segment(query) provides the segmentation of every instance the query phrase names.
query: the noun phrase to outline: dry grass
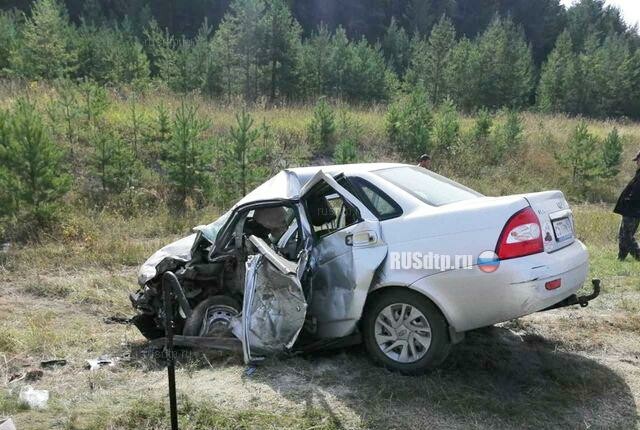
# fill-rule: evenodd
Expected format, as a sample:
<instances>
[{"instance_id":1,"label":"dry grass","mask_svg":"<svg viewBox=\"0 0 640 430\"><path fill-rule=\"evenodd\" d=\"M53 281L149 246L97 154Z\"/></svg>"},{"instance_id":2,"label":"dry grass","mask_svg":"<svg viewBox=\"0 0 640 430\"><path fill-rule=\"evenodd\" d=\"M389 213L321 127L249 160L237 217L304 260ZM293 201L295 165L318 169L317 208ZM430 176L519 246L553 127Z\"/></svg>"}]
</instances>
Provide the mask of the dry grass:
<instances>
[{"instance_id":1,"label":"dry grass","mask_svg":"<svg viewBox=\"0 0 640 430\"><path fill-rule=\"evenodd\" d=\"M360 347L313 356L269 361L252 376L245 376L240 356L188 354L179 356L178 377L181 429L379 429L402 428L632 428L638 425L640 386L640 263L615 261L616 218L605 206L585 205L574 208L580 237L588 244L592 255L592 275L603 278L604 293L587 309L568 309L536 314L495 328L469 333L464 343L457 345L441 369L421 377L403 377L373 366ZM168 422L165 373L160 353L148 349L134 327L104 324L104 317L130 314L127 294L135 288L135 265L161 244L189 232L161 214L125 220L110 214L96 214L90 220L74 220L64 243L45 241L37 245L14 247L0 260L0 384L0 415L11 415L21 429L165 429ZM44 370L43 379L29 384L52 392L48 410L31 411L20 406L16 396L25 381L8 382L11 375L38 366L41 359L67 358L65 367ZM121 358L116 367L90 372L84 368L85 360L105 354ZM205 211L186 221L194 225L211 220L212 214Z\"/></svg>"}]
</instances>

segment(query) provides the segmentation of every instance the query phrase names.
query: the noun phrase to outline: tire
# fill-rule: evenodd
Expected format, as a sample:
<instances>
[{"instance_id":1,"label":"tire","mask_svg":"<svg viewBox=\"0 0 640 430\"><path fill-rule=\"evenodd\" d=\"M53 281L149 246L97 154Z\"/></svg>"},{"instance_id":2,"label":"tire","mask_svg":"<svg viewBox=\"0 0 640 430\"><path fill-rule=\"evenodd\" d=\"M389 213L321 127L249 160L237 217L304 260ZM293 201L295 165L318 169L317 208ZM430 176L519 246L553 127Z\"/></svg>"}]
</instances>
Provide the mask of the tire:
<instances>
[{"instance_id":1,"label":"tire","mask_svg":"<svg viewBox=\"0 0 640 430\"><path fill-rule=\"evenodd\" d=\"M229 322L230 318L240 313L241 307L237 301L227 296L218 295L209 297L198 304L193 310L192 314L185 322L182 335L189 336L223 337L229 335ZM212 320L207 330L203 325L203 321L208 312Z\"/></svg>"},{"instance_id":2,"label":"tire","mask_svg":"<svg viewBox=\"0 0 640 430\"><path fill-rule=\"evenodd\" d=\"M395 288L377 294L366 307L362 325L365 347L375 363L393 371L409 375L419 375L436 367L444 361L448 354L451 346L449 339L446 320L437 307L426 297L414 291ZM386 347L388 352L382 351Z\"/></svg>"}]
</instances>

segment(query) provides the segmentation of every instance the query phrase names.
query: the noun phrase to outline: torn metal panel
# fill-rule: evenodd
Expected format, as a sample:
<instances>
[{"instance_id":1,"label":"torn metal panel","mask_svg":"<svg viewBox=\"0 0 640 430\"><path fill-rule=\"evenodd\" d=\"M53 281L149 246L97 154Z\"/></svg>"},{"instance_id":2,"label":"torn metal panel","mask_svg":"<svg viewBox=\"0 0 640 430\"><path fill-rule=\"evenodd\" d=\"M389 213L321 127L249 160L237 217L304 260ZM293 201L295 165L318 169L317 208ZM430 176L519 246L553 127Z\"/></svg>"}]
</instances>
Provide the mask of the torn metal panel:
<instances>
[{"instance_id":1,"label":"torn metal panel","mask_svg":"<svg viewBox=\"0 0 640 430\"><path fill-rule=\"evenodd\" d=\"M299 278L299 267L306 264L306 253L303 252L299 264L292 263L280 256L261 239L251 235L250 240L261 253L250 256L246 264L246 281L242 317L231 321L232 332L242 340L245 362L249 363L261 360L260 355L287 351L293 346L305 322L307 305Z\"/></svg>"},{"instance_id":2,"label":"torn metal panel","mask_svg":"<svg viewBox=\"0 0 640 430\"><path fill-rule=\"evenodd\" d=\"M288 170L283 170L273 177L253 190L234 205L234 208L252 202L269 200L286 199L288 200L295 199L300 195L301 184L296 174Z\"/></svg>"}]
</instances>

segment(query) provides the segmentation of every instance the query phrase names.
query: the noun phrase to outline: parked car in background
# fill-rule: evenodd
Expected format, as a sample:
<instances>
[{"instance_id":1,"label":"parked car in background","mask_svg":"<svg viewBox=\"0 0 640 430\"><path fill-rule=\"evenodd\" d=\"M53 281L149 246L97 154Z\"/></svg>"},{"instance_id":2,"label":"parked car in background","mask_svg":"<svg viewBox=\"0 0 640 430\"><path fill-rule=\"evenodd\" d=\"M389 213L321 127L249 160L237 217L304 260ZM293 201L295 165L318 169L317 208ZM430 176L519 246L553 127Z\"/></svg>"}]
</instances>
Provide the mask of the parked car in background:
<instances>
[{"instance_id":1,"label":"parked car in background","mask_svg":"<svg viewBox=\"0 0 640 430\"><path fill-rule=\"evenodd\" d=\"M374 362L407 374L421 373L444 361L452 344L461 340L467 331L555 307L589 302L576 296L588 273L588 255L584 245L575 237L572 212L560 190L490 198L423 168L400 164L385 163L307 167L284 170L241 199L231 210L209 225L196 227L195 233L159 250L142 265L139 275L140 290L130 298L138 313L133 321L148 338L163 336L162 274L174 271L179 281L177 296L182 299L175 316L178 332L186 336L230 337L240 339L246 362L255 362L267 355L305 347L341 344L336 340L362 340ZM440 264L429 264L437 256Z\"/></svg>"}]
</instances>

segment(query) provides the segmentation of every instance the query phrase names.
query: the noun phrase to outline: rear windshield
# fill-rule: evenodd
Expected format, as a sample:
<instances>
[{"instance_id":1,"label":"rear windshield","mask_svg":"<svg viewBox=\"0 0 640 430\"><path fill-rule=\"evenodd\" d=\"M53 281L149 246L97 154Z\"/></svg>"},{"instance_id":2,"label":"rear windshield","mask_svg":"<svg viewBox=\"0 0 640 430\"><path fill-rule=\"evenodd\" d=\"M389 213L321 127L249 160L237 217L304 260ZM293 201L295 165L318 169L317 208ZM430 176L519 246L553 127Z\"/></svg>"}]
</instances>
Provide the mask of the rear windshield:
<instances>
[{"instance_id":1,"label":"rear windshield","mask_svg":"<svg viewBox=\"0 0 640 430\"><path fill-rule=\"evenodd\" d=\"M374 171L374 173L426 203L433 206L440 206L465 200L481 197L481 194L451 180L420 167L403 166L384 169Z\"/></svg>"}]
</instances>

